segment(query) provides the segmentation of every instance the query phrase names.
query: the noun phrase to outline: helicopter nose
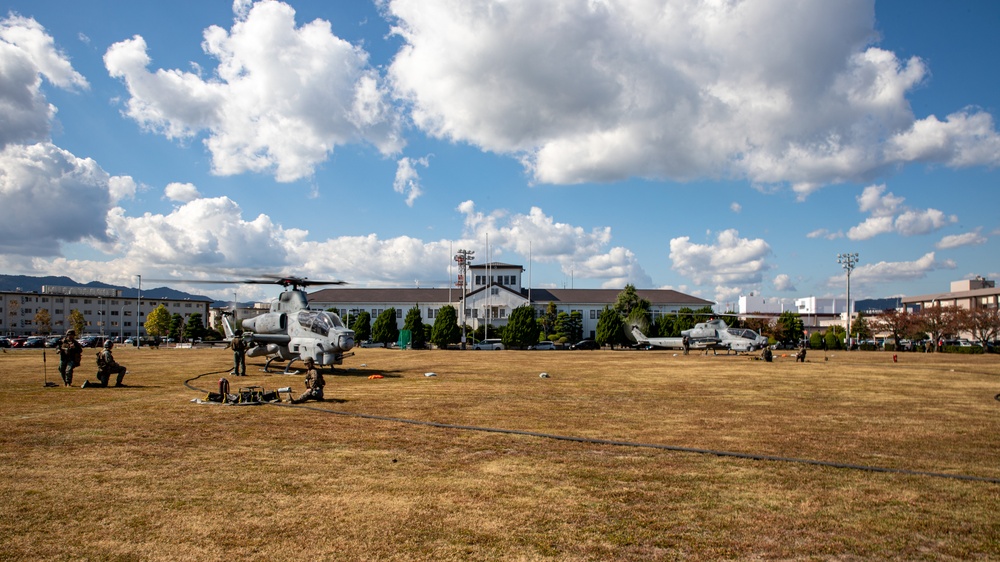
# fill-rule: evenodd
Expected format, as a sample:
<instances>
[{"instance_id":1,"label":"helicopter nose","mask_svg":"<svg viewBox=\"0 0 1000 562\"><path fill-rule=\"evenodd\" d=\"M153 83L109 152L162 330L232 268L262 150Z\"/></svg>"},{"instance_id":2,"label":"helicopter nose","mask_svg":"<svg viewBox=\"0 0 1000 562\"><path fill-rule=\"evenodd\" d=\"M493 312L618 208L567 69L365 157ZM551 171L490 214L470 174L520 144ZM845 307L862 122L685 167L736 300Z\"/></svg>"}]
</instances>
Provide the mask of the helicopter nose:
<instances>
[{"instance_id":1,"label":"helicopter nose","mask_svg":"<svg viewBox=\"0 0 1000 562\"><path fill-rule=\"evenodd\" d=\"M355 343L353 337L344 335L339 338L339 346L344 352L353 348Z\"/></svg>"}]
</instances>

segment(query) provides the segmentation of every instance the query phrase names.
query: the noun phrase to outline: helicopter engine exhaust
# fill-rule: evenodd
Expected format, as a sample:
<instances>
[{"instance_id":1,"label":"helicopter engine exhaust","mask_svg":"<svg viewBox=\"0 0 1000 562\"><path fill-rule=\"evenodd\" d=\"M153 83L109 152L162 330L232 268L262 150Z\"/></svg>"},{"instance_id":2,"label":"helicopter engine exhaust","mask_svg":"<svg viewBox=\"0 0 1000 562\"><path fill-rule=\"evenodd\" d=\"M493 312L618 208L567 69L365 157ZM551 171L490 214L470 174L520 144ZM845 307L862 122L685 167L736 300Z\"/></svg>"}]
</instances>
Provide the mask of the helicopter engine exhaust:
<instances>
[{"instance_id":1,"label":"helicopter engine exhaust","mask_svg":"<svg viewBox=\"0 0 1000 562\"><path fill-rule=\"evenodd\" d=\"M245 319L242 323L244 330L261 334L284 334L287 330L287 315L283 313L281 314L266 314L251 318Z\"/></svg>"}]
</instances>

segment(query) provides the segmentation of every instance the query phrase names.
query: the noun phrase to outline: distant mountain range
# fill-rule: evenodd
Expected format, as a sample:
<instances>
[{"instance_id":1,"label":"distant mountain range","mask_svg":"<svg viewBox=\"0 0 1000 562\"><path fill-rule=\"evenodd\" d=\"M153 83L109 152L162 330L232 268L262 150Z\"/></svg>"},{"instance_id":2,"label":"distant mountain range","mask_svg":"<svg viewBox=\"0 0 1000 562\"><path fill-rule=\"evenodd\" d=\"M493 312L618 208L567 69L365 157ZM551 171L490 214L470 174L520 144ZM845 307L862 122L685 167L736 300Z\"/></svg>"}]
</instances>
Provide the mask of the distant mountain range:
<instances>
[{"instance_id":1,"label":"distant mountain range","mask_svg":"<svg viewBox=\"0 0 1000 562\"><path fill-rule=\"evenodd\" d=\"M117 286L95 281L84 284L64 276L54 276L36 277L20 275L10 275L0 274L0 291L41 292L43 286L58 286L96 288L107 288L120 290L122 298L137 298L137 288ZM190 294L165 287L147 288L143 287L142 292L142 297L150 299L188 299L198 301L211 301L213 306L230 306L232 302L222 301L217 301L207 296Z\"/></svg>"}]
</instances>

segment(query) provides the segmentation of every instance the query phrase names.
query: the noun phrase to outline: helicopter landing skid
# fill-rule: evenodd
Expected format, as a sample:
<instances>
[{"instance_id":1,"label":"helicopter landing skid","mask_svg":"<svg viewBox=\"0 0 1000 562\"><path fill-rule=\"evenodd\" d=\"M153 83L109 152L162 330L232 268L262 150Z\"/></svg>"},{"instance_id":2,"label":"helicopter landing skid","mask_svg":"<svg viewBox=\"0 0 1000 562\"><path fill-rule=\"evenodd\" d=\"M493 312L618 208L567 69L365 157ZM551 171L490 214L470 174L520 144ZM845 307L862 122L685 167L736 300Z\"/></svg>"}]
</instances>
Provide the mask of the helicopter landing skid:
<instances>
[{"instance_id":1,"label":"helicopter landing skid","mask_svg":"<svg viewBox=\"0 0 1000 562\"><path fill-rule=\"evenodd\" d=\"M294 359L286 364L284 369L281 374L290 375L296 375L300 373L297 369L290 369L291 364L294 362ZM276 360L283 361L280 357L275 356L268 359L265 363L263 370L266 373L273 373L269 368L272 361Z\"/></svg>"}]
</instances>

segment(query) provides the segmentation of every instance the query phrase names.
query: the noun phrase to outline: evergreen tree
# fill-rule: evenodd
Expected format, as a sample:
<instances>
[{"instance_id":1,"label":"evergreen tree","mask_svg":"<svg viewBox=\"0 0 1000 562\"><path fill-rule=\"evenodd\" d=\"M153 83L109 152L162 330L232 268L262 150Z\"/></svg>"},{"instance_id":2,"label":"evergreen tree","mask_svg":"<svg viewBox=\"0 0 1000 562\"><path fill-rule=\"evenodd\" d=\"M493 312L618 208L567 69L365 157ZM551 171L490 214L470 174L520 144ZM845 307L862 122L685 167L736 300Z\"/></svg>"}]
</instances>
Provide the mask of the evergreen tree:
<instances>
[{"instance_id":1,"label":"evergreen tree","mask_svg":"<svg viewBox=\"0 0 1000 562\"><path fill-rule=\"evenodd\" d=\"M444 349L450 344L460 343L461 338L461 332L460 328L457 324L457 311L452 305L447 305L438 310L430 337L430 341L440 349Z\"/></svg>"},{"instance_id":2,"label":"evergreen tree","mask_svg":"<svg viewBox=\"0 0 1000 562\"><path fill-rule=\"evenodd\" d=\"M809 347L812 349L820 349L823 347L824 339L824 335L818 331L814 331L810 336L809 341Z\"/></svg>"},{"instance_id":3,"label":"evergreen tree","mask_svg":"<svg viewBox=\"0 0 1000 562\"><path fill-rule=\"evenodd\" d=\"M539 342L539 328L535 318L534 308L529 305L524 305L514 309L510 314L507 325L503 332L502 342L506 349L522 349Z\"/></svg>"},{"instance_id":4,"label":"evergreen tree","mask_svg":"<svg viewBox=\"0 0 1000 562\"><path fill-rule=\"evenodd\" d=\"M366 311L362 311L358 314L351 317L351 325L348 327L355 332L355 338L358 342L370 340L372 331L370 314Z\"/></svg>"},{"instance_id":5,"label":"evergreen tree","mask_svg":"<svg viewBox=\"0 0 1000 562\"><path fill-rule=\"evenodd\" d=\"M676 328L676 316L664 314L658 317L656 322L657 330L657 335L660 337L679 337L680 335L679 329Z\"/></svg>"},{"instance_id":6,"label":"evergreen tree","mask_svg":"<svg viewBox=\"0 0 1000 562\"><path fill-rule=\"evenodd\" d=\"M613 348L617 345L622 346L627 345L628 340L625 335L625 325L619 313L615 310L605 306L600 315L597 326L595 340L600 345L608 345Z\"/></svg>"},{"instance_id":7,"label":"evergreen tree","mask_svg":"<svg viewBox=\"0 0 1000 562\"><path fill-rule=\"evenodd\" d=\"M623 290L618 295L613 309L618 312L623 319L627 319L635 309L649 310L651 305L648 300L638 296L635 286L631 284L627 284Z\"/></svg>"},{"instance_id":8,"label":"evergreen tree","mask_svg":"<svg viewBox=\"0 0 1000 562\"><path fill-rule=\"evenodd\" d=\"M851 327L852 337L857 340L867 340L872 338L872 334L867 319L862 312L858 312L857 317L852 323Z\"/></svg>"},{"instance_id":9,"label":"evergreen tree","mask_svg":"<svg viewBox=\"0 0 1000 562\"><path fill-rule=\"evenodd\" d=\"M168 334L170 330L171 320L170 314L165 305L160 304L157 308L150 312L144 325L147 334L153 336L164 336Z\"/></svg>"},{"instance_id":10,"label":"evergreen tree","mask_svg":"<svg viewBox=\"0 0 1000 562\"><path fill-rule=\"evenodd\" d=\"M674 336L679 336L682 331L693 328L695 324L695 311L688 307L682 307L677 312L674 323Z\"/></svg>"},{"instance_id":11,"label":"evergreen tree","mask_svg":"<svg viewBox=\"0 0 1000 562\"><path fill-rule=\"evenodd\" d=\"M577 310L578 311L572 311L569 316L569 322L567 326L569 341L575 342L583 339L583 316L581 311Z\"/></svg>"},{"instance_id":12,"label":"evergreen tree","mask_svg":"<svg viewBox=\"0 0 1000 562\"><path fill-rule=\"evenodd\" d=\"M789 311L785 311L779 316L775 325L774 337L777 341L784 342L791 342L797 344L802 339L804 331L804 325L801 319L797 313Z\"/></svg>"},{"instance_id":13,"label":"evergreen tree","mask_svg":"<svg viewBox=\"0 0 1000 562\"><path fill-rule=\"evenodd\" d=\"M419 306L415 304L407 313L404 322L404 330L410 330L411 334L411 349L424 349L426 340L424 333L424 327Z\"/></svg>"},{"instance_id":14,"label":"evergreen tree","mask_svg":"<svg viewBox=\"0 0 1000 562\"><path fill-rule=\"evenodd\" d=\"M565 343L570 340L570 317L568 313L564 311L558 313L555 326L555 341L561 343Z\"/></svg>"},{"instance_id":15,"label":"evergreen tree","mask_svg":"<svg viewBox=\"0 0 1000 562\"><path fill-rule=\"evenodd\" d=\"M845 329L840 326L831 326L826 332L825 337L828 350L838 350L844 348Z\"/></svg>"},{"instance_id":16,"label":"evergreen tree","mask_svg":"<svg viewBox=\"0 0 1000 562\"><path fill-rule=\"evenodd\" d=\"M178 340L180 339L184 325L183 317L179 313L174 313L171 317L171 321L169 333L169 337Z\"/></svg>"},{"instance_id":17,"label":"evergreen tree","mask_svg":"<svg viewBox=\"0 0 1000 562\"><path fill-rule=\"evenodd\" d=\"M555 333L555 329L558 312L556 304L551 301L547 305L545 313L538 319L542 333L546 335L546 338Z\"/></svg>"},{"instance_id":18,"label":"evergreen tree","mask_svg":"<svg viewBox=\"0 0 1000 562\"><path fill-rule=\"evenodd\" d=\"M388 344L398 341L399 335L399 331L397 325L395 308L388 308L381 313L376 319L372 326L372 340L379 343Z\"/></svg>"},{"instance_id":19,"label":"evergreen tree","mask_svg":"<svg viewBox=\"0 0 1000 562\"><path fill-rule=\"evenodd\" d=\"M188 318L188 320L184 328L184 337L189 340L191 340L203 337L206 330L204 326L201 313L193 313Z\"/></svg>"}]
</instances>

